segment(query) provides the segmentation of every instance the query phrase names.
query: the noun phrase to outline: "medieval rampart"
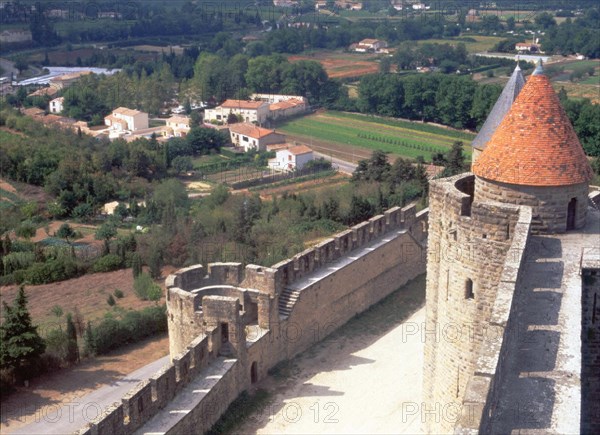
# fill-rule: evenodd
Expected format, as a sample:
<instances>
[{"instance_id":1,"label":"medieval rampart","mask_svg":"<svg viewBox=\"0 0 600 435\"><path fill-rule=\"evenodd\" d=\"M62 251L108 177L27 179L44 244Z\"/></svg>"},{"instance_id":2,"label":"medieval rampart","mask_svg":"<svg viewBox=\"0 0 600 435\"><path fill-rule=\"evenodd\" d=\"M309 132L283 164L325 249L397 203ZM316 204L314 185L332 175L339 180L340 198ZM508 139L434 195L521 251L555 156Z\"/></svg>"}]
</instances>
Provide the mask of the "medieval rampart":
<instances>
[{"instance_id":1,"label":"medieval rampart","mask_svg":"<svg viewBox=\"0 0 600 435\"><path fill-rule=\"evenodd\" d=\"M324 338L348 320L425 271L424 243L427 237L427 209L417 213L414 205L402 209L394 208L270 268L253 265L243 266L238 263L219 263L182 269L167 278L167 298L170 346L172 362L148 380L141 383L127 394L122 400L81 432L88 434L128 434L136 431L170 433L201 433L209 429L238 394L266 375L268 370L280 361L290 358Z\"/></svg>"}]
</instances>

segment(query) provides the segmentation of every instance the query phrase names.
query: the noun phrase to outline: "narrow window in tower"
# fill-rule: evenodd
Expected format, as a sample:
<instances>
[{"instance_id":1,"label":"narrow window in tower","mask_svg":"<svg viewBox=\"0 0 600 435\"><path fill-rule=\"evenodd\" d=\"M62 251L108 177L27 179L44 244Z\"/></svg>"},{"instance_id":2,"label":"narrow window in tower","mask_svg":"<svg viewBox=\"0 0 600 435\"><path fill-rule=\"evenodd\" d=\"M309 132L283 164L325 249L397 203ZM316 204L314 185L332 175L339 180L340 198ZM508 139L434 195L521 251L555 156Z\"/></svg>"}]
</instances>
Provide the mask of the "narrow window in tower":
<instances>
[{"instance_id":1,"label":"narrow window in tower","mask_svg":"<svg viewBox=\"0 0 600 435\"><path fill-rule=\"evenodd\" d=\"M465 285L465 299L474 299L473 282L471 279L467 279Z\"/></svg>"},{"instance_id":2,"label":"narrow window in tower","mask_svg":"<svg viewBox=\"0 0 600 435\"><path fill-rule=\"evenodd\" d=\"M446 301L448 301L449 295L449 289L450 273L450 269L447 270L446 279Z\"/></svg>"}]
</instances>

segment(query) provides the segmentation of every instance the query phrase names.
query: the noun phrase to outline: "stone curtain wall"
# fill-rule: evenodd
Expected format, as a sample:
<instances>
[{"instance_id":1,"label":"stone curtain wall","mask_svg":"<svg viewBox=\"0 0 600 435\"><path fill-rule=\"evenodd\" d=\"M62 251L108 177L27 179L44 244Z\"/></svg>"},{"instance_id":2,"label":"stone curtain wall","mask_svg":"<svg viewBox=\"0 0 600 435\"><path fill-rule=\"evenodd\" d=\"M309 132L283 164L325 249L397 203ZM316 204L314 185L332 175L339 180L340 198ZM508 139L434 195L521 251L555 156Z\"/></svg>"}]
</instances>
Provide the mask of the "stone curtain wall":
<instances>
[{"instance_id":1,"label":"stone curtain wall","mask_svg":"<svg viewBox=\"0 0 600 435\"><path fill-rule=\"evenodd\" d=\"M501 202L505 204L510 204L530 206L533 210L532 223L532 234L562 233L566 231L568 204L573 197L577 199L575 228L581 228L585 225L588 203L588 187L587 183L563 186L542 187L536 186L522 186L492 181L476 177L475 201Z\"/></svg>"},{"instance_id":2,"label":"stone curtain wall","mask_svg":"<svg viewBox=\"0 0 600 435\"><path fill-rule=\"evenodd\" d=\"M229 337L235 353L231 367L205 391L205 395L166 431L172 433L203 432L211 427L234 399L251 384L250 370L254 362L258 379L264 377L269 369L279 362L295 355L321 340L351 318L425 271L425 258L423 244L427 237L428 209L417 213L415 206L393 208L326 241L270 268L251 265L244 267L238 263L214 263L205 268L199 265L180 270L167 278L167 299L170 343L172 362L148 380L141 383L80 433L88 435L131 434L159 413L163 414L171 401L192 383L202 379L210 368L222 363L223 358L218 356L221 343L220 329L216 325L224 319L230 321ZM208 296L194 290L213 286L231 286L243 300L249 292L258 302L258 324L244 332L241 314L230 310L244 304L229 296ZM304 288L288 319L279 317L277 299L284 288L298 284L310 275L312 284ZM327 273L333 265L336 271ZM327 276L319 278L321 272Z\"/></svg>"},{"instance_id":3,"label":"stone curtain wall","mask_svg":"<svg viewBox=\"0 0 600 435\"><path fill-rule=\"evenodd\" d=\"M423 402L423 430L427 433L451 432L460 419L461 409L468 382L473 375L480 349L487 340L488 328L499 289L498 284L505 269L516 232L520 235L523 222L519 207L497 203L483 203L473 200L475 178L471 173L456 176L432 182L430 188L430 209L427 268L427 293L426 298L427 312L423 335L425 340Z\"/></svg>"},{"instance_id":4,"label":"stone curtain wall","mask_svg":"<svg viewBox=\"0 0 600 435\"><path fill-rule=\"evenodd\" d=\"M182 389L208 365L215 359L215 355L209 349L209 337L203 337L195 340L190 343L186 351L174 357L173 362L168 364L149 379L141 382L124 396L121 403L116 403L97 419L79 432L82 435L91 435L104 434L119 435L132 433L139 428L161 409L165 407L173 398Z\"/></svg>"}]
</instances>

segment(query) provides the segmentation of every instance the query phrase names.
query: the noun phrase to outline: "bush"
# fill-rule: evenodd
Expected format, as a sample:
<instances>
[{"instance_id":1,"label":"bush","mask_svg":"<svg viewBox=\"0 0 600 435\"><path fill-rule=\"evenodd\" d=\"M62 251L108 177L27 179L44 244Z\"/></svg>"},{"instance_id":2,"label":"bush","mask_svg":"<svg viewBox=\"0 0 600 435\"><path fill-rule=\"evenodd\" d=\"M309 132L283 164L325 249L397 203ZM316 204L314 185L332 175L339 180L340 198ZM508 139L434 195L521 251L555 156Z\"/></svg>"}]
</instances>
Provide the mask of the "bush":
<instances>
[{"instance_id":1,"label":"bush","mask_svg":"<svg viewBox=\"0 0 600 435\"><path fill-rule=\"evenodd\" d=\"M166 306L161 306L149 307L139 311L128 311L122 320L118 320L114 318L106 318L95 328L88 327L86 334L86 343L93 342L93 352L97 354L104 354L123 345L136 342L158 333L166 332L167 326Z\"/></svg>"},{"instance_id":2,"label":"bush","mask_svg":"<svg viewBox=\"0 0 600 435\"><path fill-rule=\"evenodd\" d=\"M160 286L155 283L150 276L146 273L141 273L134 281L134 290L136 294L140 299L145 300L150 300L155 301L159 300L162 295L162 290Z\"/></svg>"},{"instance_id":3,"label":"bush","mask_svg":"<svg viewBox=\"0 0 600 435\"><path fill-rule=\"evenodd\" d=\"M109 306L113 306L117 303L116 302L114 298L113 295L109 295L107 299L107 302Z\"/></svg>"},{"instance_id":4,"label":"bush","mask_svg":"<svg viewBox=\"0 0 600 435\"><path fill-rule=\"evenodd\" d=\"M113 254L109 254L100 258L94 263L93 268L93 272L108 272L113 271L119 269L122 265L121 258L117 255Z\"/></svg>"},{"instance_id":5,"label":"bush","mask_svg":"<svg viewBox=\"0 0 600 435\"><path fill-rule=\"evenodd\" d=\"M24 280L33 285L44 284L68 279L77 276L85 271L71 258L60 258L49 260L43 263L35 263L28 269L25 272Z\"/></svg>"},{"instance_id":6,"label":"bush","mask_svg":"<svg viewBox=\"0 0 600 435\"><path fill-rule=\"evenodd\" d=\"M124 296L124 295L123 291L119 289L115 289L114 294L115 297L119 299L123 298Z\"/></svg>"}]
</instances>

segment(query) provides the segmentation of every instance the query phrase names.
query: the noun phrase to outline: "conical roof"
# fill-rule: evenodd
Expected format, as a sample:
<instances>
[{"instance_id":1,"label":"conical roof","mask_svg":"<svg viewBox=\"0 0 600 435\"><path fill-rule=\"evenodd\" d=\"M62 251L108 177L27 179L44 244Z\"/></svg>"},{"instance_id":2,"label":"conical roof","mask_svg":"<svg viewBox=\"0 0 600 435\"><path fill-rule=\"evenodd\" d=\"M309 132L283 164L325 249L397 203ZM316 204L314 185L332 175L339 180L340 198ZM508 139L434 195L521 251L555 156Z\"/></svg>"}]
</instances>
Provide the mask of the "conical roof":
<instances>
[{"instance_id":1,"label":"conical roof","mask_svg":"<svg viewBox=\"0 0 600 435\"><path fill-rule=\"evenodd\" d=\"M518 63L514 71L483 125L476 137L472 142L473 149L483 150L497 128L510 109L514 101L525 84L525 81Z\"/></svg>"},{"instance_id":2,"label":"conical roof","mask_svg":"<svg viewBox=\"0 0 600 435\"><path fill-rule=\"evenodd\" d=\"M528 80L510 109L488 143L485 149L473 166L473 174L491 180L513 184L537 186L560 186L589 182L594 176L587 158L572 126L549 80L544 74L540 65Z\"/></svg>"}]
</instances>

